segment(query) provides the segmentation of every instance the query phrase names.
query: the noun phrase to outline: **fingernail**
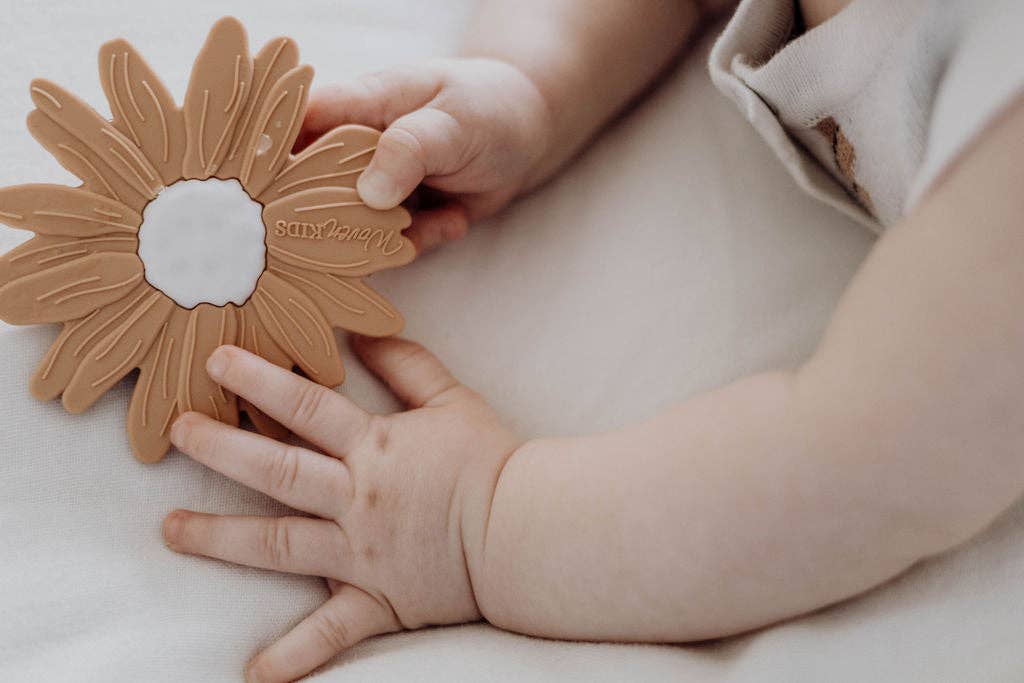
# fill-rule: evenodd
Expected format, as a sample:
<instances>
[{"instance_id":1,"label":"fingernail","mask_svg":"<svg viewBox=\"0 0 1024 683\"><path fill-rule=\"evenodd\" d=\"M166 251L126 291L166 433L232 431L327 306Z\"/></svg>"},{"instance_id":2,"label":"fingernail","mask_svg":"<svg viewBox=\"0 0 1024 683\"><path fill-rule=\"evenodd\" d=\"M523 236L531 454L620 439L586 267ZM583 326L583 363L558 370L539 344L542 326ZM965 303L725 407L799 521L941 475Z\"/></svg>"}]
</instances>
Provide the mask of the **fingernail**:
<instances>
[{"instance_id":1,"label":"fingernail","mask_svg":"<svg viewBox=\"0 0 1024 683\"><path fill-rule=\"evenodd\" d=\"M165 544L168 548L174 549L179 538L184 524L184 514L180 511L174 511L165 518L162 531Z\"/></svg>"},{"instance_id":2,"label":"fingernail","mask_svg":"<svg viewBox=\"0 0 1024 683\"><path fill-rule=\"evenodd\" d=\"M216 348L207 361L206 366L207 372L212 379L219 380L223 378L230 363L228 353L222 348Z\"/></svg>"},{"instance_id":3,"label":"fingernail","mask_svg":"<svg viewBox=\"0 0 1024 683\"><path fill-rule=\"evenodd\" d=\"M357 182L357 190L361 199L373 208L384 209L391 208L397 205L401 200L397 195L395 184L387 174L378 170L371 170L363 173Z\"/></svg>"},{"instance_id":4,"label":"fingernail","mask_svg":"<svg viewBox=\"0 0 1024 683\"><path fill-rule=\"evenodd\" d=\"M186 429L186 426L183 424L184 420L184 416L179 416L172 424L169 433L169 437L173 445L179 448L183 441Z\"/></svg>"}]
</instances>

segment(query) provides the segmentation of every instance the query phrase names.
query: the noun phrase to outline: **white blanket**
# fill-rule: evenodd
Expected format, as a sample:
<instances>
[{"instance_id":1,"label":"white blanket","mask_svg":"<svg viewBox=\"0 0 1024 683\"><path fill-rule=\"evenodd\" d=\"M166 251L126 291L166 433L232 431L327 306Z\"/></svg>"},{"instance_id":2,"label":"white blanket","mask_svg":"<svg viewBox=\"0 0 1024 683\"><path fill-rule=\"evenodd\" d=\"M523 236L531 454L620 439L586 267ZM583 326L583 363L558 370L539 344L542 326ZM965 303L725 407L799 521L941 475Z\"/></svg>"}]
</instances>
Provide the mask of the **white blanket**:
<instances>
[{"instance_id":1,"label":"white blanket","mask_svg":"<svg viewBox=\"0 0 1024 683\"><path fill-rule=\"evenodd\" d=\"M618 122L557 180L462 242L373 280L408 316L407 334L437 351L465 381L482 391L525 436L609 429L751 371L797 364L812 350L843 288L873 242L865 230L802 195L752 130L710 84L704 68L707 40L648 100ZM82 416L66 415L58 403L40 404L28 395L27 380L56 330L0 327L0 681L238 681L245 661L325 598L321 582L171 554L160 541L160 520L176 506L218 512L273 514L281 508L174 453L156 467L133 461L122 433L130 380ZM1024 654L1018 640L1024 613L1024 509L1016 509L972 545L927 563L860 599L756 634L701 646L635 646L562 643L511 635L482 624L381 637L355 648L318 673L317 681L467 680L930 681L1022 680ZM254 45L283 32L297 39L322 84L386 65L451 52L467 18L471 1L358 0L291 3L184 1L156 5L115 0L98 7L70 0L32 5L4 0L0 60L8 66L0 85L0 184L71 181L24 130L30 78L46 75L106 110L95 67L98 44L118 34L133 40L180 99L192 60L213 20L234 13L248 25ZM345 393L375 410L393 406L381 387L350 359ZM0 251L26 236L0 229Z\"/></svg>"}]
</instances>

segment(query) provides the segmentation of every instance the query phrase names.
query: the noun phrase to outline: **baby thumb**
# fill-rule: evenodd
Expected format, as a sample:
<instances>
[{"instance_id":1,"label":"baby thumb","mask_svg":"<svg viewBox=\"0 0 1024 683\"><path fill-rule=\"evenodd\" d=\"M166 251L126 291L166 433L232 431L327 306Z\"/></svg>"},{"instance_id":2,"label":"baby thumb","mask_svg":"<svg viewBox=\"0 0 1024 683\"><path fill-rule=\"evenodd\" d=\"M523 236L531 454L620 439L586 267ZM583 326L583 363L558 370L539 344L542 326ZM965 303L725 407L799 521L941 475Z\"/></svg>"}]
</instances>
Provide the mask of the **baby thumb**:
<instances>
[{"instance_id":1,"label":"baby thumb","mask_svg":"<svg viewBox=\"0 0 1024 683\"><path fill-rule=\"evenodd\" d=\"M362 200L372 208L384 210L392 208L407 198L426 177L454 172L459 158L459 136L458 123L449 114L433 108L423 108L397 119L381 136L372 160L358 180L357 189Z\"/></svg>"}]
</instances>

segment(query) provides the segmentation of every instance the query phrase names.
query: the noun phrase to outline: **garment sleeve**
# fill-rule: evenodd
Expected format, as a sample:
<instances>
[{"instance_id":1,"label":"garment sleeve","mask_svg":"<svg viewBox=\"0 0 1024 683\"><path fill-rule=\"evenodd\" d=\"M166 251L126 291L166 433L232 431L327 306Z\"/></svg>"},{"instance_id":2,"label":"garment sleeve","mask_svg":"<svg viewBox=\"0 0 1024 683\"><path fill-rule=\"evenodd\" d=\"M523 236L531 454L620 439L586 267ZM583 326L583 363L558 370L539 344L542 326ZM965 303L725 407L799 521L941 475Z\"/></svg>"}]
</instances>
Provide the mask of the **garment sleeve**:
<instances>
[{"instance_id":1,"label":"garment sleeve","mask_svg":"<svg viewBox=\"0 0 1024 683\"><path fill-rule=\"evenodd\" d=\"M911 210L941 178L980 133L997 117L1024 94L1024 53L1021 48L1021 32L1024 27L1024 3L1019 0L995 0L976 3L977 11L960 33L958 41L949 52L947 64L939 82L930 122L923 161L909 192L907 210Z\"/></svg>"}]
</instances>

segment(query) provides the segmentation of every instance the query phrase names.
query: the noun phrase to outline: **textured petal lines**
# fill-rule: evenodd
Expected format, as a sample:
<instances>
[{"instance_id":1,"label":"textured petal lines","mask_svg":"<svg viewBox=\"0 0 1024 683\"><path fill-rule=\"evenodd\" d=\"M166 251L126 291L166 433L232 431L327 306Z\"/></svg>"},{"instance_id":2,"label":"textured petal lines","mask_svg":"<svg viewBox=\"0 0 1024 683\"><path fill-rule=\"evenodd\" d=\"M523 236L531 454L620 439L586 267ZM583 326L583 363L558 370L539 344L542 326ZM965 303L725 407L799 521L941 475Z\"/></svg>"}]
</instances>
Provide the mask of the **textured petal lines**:
<instances>
[{"instance_id":1,"label":"textured petal lines","mask_svg":"<svg viewBox=\"0 0 1024 683\"><path fill-rule=\"evenodd\" d=\"M372 336L386 336L401 331L403 316L384 298L359 278L408 263L416 257L414 244L401 234L412 222L405 208L377 211L362 203L354 186L376 150L381 132L361 125L338 126L298 154L290 154L302 127L314 71L300 62L297 43L285 37L269 40L253 58L244 26L230 16L214 23L194 63L184 100L180 105L141 54L123 38L103 43L98 53L99 78L111 112L109 120L71 92L48 80L36 79L29 85L33 108L26 122L31 133L82 185L30 184L0 188L0 223L36 234L0 258L0 321L18 325L59 322L62 328L29 382L32 394L43 401L60 397L69 413L84 412L124 377L139 369L127 415L127 438L137 460L157 463L170 449L169 429L178 415L194 410L229 425L237 425L241 410L261 433L281 440L289 431L248 401L229 393L208 376L205 363L218 345L235 344L290 372L294 370L327 387L342 383L345 373L334 327ZM183 180L214 178L238 180L249 196L262 205L267 255L256 288L244 306L202 304L187 310L149 283L138 249L144 210L166 187Z\"/></svg>"},{"instance_id":2,"label":"textured petal lines","mask_svg":"<svg viewBox=\"0 0 1024 683\"><path fill-rule=\"evenodd\" d=\"M176 307L175 303L158 291L150 289L127 318L105 337L88 353L63 393L62 400L64 406L70 413L81 413L88 408L114 385L140 364L161 331L164 323Z\"/></svg>"},{"instance_id":3,"label":"textured petal lines","mask_svg":"<svg viewBox=\"0 0 1024 683\"><path fill-rule=\"evenodd\" d=\"M351 124L336 128L324 135L300 153L290 158L288 164L284 166L272 184L263 191L258 199L266 204L293 193L321 187L340 187L355 188L359 176L369 162L380 136L379 131L363 126Z\"/></svg>"},{"instance_id":4,"label":"textured petal lines","mask_svg":"<svg viewBox=\"0 0 1024 683\"><path fill-rule=\"evenodd\" d=\"M170 184L181 178L185 141L184 119L181 111L164 85L131 44L121 38L102 45L99 54L100 79L113 115L113 125L135 143L158 170L165 184Z\"/></svg>"},{"instance_id":5,"label":"textured petal lines","mask_svg":"<svg viewBox=\"0 0 1024 683\"><path fill-rule=\"evenodd\" d=\"M0 188L0 222L15 228L33 231L42 234L85 238L109 234L136 235L143 218L134 210L115 200L77 188L60 185L40 184L27 184Z\"/></svg>"},{"instance_id":6,"label":"textured petal lines","mask_svg":"<svg viewBox=\"0 0 1024 683\"><path fill-rule=\"evenodd\" d=\"M0 286L19 278L67 263L71 260L96 253L123 252L134 253L137 249L137 239L132 236L115 234L88 238L77 238L55 235L37 235L0 257Z\"/></svg>"},{"instance_id":7,"label":"textured petal lines","mask_svg":"<svg viewBox=\"0 0 1024 683\"><path fill-rule=\"evenodd\" d=\"M63 167L83 181L81 189L103 195L121 202L140 213L149 199L118 174L109 164L106 157L98 154L80 139L65 129L39 110L32 110L27 119L27 126L33 136Z\"/></svg>"},{"instance_id":8,"label":"textured petal lines","mask_svg":"<svg viewBox=\"0 0 1024 683\"><path fill-rule=\"evenodd\" d=\"M214 349L223 344L234 344L237 338L237 318L234 307L215 307L209 304L201 304L190 311L181 359L178 389L178 403L180 412L198 411L225 423L238 426L237 398L215 383L206 372L205 363Z\"/></svg>"},{"instance_id":9,"label":"textured petal lines","mask_svg":"<svg viewBox=\"0 0 1024 683\"><path fill-rule=\"evenodd\" d=\"M258 312L251 298L247 303L238 310L238 322L239 326L237 345L242 348L261 357L274 364L290 370L294 364L290 355L281 348L267 329Z\"/></svg>"},{"instance_id":10,"label":"textured petal lines","mask_svg":"<svg viewBox=\"0 0 1024 683\"><path fill-rule=\"evenodd\" d=\"M344 369L330 323L312 300L297 288L271 272L264 272L251 299L271 337L312 380L327 386L339 385L344 380Z\"/></svg>"},{"instance_id":11,"label":"textured petal lines","mask_svg":"<svg viewBox=\"0 0 1024 683\"><path fill-rule=\"evenodd\" d=\"M30 380L30 391L38 400L52 400L62 393L89 352L119 324L125 320L151 290L148 284L142 283L131 290L120 300L109 303L93 311L81 319L66 323L58 337L52 345Z\"/></svg>"},{"instance_id":12,"label":"textured petal lines","mask_svg":"<svg viewBox=\"0 0 1024 683\"><path fill-rule=\"evenodd\" d=\"M160 460L170 447L169 431L171 423L179 413L177 406L178 397L177 388L181 364L180 360L187 326L191 313L185 309L177 308L172 311L146 356L140 364L140 372L129 407L127 421L127 434L135 457L142 462L151 463Z\"/></svg>"},{"instance_id":13,"label":"textured petal lines","mask_svg":"<svg viewBox=\"0 0 1024 683\"><path fill-rule=\"evenodd\" d=\"M240 180L251 196L258 196L273 180L289 158L289 153L300 130L313 76L313 68L306 65L291 70L271 88L265 103L257 118L257 123L244 147L245 154Z\"/></svg>"},{"instance_id":14,"label":"textured petal lines","mask_svg":"<svg viewBox=\"0 0 1024 683\"><path fill-rule=\"evenodd\" d=\"M111 254L101 253L83 257L62 265L12 281L0 288L0 319L16 325L50 322L61 322L80 319L98 308L121 298L143 280L143 265L136 254L122 253Z\"/></svg>"},{"instance_id":15,"label":"textured petal lines","mask_svg":"<svg viewBox=\"0 0 1024 683\"><path fill-rule=\"evenodd\" d=\"M221 178L238 178L241 172L244 155L243 144L248 141L257 122L257 115L261 112L270 90L279 79L298 65L299 55L296 43L288 38L277 38L267 43L253 59L253 85L237 124L228 153L216 175Z\"/></svg>"},{"instance_id":16,"label":"textured petal lines","mask_svg":"<svg viewBox=\"0 0 1024 683\"><path fill-rule=\"evenodd\" d=\"M133 142L85 103L64 89L49 81L38 79L31 83L32 98L36 107L74 137L80 140L95 153L104 159L111 168L146 199L152 199L164 187L157 171Z\"/></svg>"},{"instance_id":17,"label":"textured petal lines","mask_svg":"<svg viewBox=\"0 0 1024 683\"><path fill-rule=\"evenodd\" d=\"M308 269L354 277L407 264L415 257L415 247L400 232L410 225L410 216L402 206L384 212L371 209L360 200L356 191L348 188L319 188L296 193L267 205L263 211L264 223L267 227L268 262L281 261Z\"/></svg>"},{"instance_id":18,"label":"textured petal lines","mask_svg":"<svg viewBox=\"0 0 1024 683\"><path fill-rule=\"evenodd\" d=\"M289 281L309 296L324 314L332 326L369 336L387 336L399 333L404 325L404 320L398 311L376 292L356 278L347 278L333 274L305 270L286 264L269 266L269 271Z\"/></svg>"},{"instance_id":19,"label":"textured petal lines","mask_svg":"<svg viewBox=\"0 0 1024 683\"><path fill-rule=\"evenodd\" d=\"M184 117L187 135L187 143L183 166L185 179L205 179L214 175L228 153L235 127L252 85L253 62L249 53L247 37L244 28L238 20L230 17L219 20L213 27L194 65L184 104Z\"/></svg>"}]
</instances>

